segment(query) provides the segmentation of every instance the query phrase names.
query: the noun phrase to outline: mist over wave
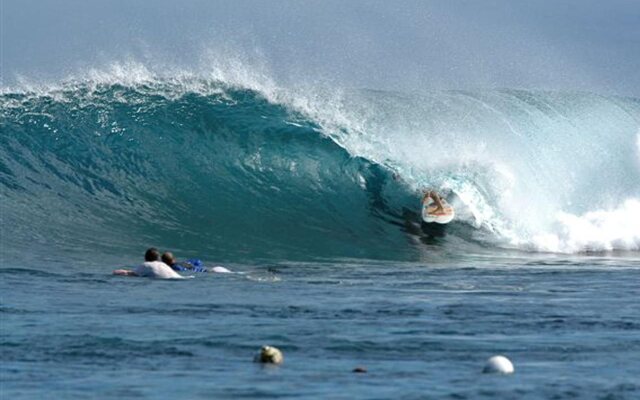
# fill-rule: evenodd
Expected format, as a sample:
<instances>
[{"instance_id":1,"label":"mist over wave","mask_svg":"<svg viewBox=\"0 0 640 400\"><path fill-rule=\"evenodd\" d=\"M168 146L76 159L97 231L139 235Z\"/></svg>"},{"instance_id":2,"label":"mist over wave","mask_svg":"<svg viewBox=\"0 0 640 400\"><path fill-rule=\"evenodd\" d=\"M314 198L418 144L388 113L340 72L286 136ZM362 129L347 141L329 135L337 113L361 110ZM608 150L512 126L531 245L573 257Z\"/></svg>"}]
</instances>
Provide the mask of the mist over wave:
<instances>
[{"instance_id":1,"label":"mist over wave","mask_svg":"<svg viewBox=\"0 0 640 400\"><path fill-rule=\"evenodd\" d=\"M71 252L79 248L132 253L150 243L191 254L226 259L266 257L289 258L324 257L416 258L425 250L414 228L422 187L441 189L457 207L459 217L440 244L462 252L467 246L502 247L558 252L640 250L640 100L632 98L608 97L587 93L510 90L444 91L419 94L369 90L335 90L309 85L286 89L236 61L203 75L174 70L160 76L139 64L120 64L54 85L22 85L18 88L4 88L0 99L2 136L0 166L4 222L12 227L4 239L11 251L20 252L32 246L49 246Z\"/></svg>"},{"instance_id":2,"label":"mist over wave","mask_svg":"<svg viewBox=\"0 0 640 400\"><path fill-rule=\"evenodd\" d=\"M391 168L414 188L433 187L449 192L462 213L462 220L479 229L493 232L500 245L525 249L566 253L617 249L640 250L640 215L635 205L640 197L640 152L634 144L638 141L640 122L640 100L633 98L608 97L590 93L568 92L549 92L503 89L475 91L440 91L427 94L412 94L366 91L343 94L336 112L345 125L335 126L325 109L314 110L316 120L327 121L322 127L349 151ZM594 213L598 214L599 227L607 226L606 232L591 228L589 237L579 230L592 221ZM567 223L569 215L583 223Z\"/></svg>"}]
</instances>

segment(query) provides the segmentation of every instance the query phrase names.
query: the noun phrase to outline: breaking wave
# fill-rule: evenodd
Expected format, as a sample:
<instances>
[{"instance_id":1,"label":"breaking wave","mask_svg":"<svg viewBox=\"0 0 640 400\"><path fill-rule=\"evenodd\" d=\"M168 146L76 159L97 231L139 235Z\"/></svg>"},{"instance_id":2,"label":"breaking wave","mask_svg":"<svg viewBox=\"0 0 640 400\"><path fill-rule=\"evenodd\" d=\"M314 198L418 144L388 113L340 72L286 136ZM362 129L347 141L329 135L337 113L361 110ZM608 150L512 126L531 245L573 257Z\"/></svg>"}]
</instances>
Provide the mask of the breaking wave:
<instances>
[{"instance_id":1,"label":"breaking wave","mask_svg":"<svg viewBox=\"0 0 640 400\"><path fill-rule=\"evenodd\" d=\"M141 66L129 67L45 87L4 88L0 97L0 179L4 251L9 257L39 247L66 252L108 251L134 253L151 244L218 259L357 257L407 259L419 257L430 243L418 227L419 190L428 186L440 190L457 207L459 218L448 227L448 235L435 244L464 252L466 246L561 252L640 250L640 100L631 98L608 97L587 93L536 92L519 90L439 91L422 95L368 90L283 89L269 83L257 84L243 75L206 77L184 74L171 77L155 76Z\"/></svg>"}]
</instances>

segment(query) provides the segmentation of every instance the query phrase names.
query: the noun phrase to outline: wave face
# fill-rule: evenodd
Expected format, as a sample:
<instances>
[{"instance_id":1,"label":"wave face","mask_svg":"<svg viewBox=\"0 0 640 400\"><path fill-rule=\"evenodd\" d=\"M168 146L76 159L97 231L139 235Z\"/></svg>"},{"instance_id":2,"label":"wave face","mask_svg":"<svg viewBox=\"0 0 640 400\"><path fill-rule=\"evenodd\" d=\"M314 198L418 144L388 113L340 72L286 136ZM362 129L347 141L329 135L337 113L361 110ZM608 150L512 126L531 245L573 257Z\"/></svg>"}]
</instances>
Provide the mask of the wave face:
<instances>
[{"instance_id":1,"label":"wave face","mask_svg":"<svg viewBox=\"0 0 640 400\"><path fill-rule=\"evenodd\" d=\"M459 218L439 244L459 252L467 246L492 246L563 252L640 248L640 100L584 94L516 91L436 92L426 96L364 90L317 95L298 91L276 91L208 79L171 80L158 78L134 82L70 82L42 92L5 90L1 97L0 179L5 256L14 257L58 251L66 254L111 252L135 254L150 244L209 259L234 260L265 258L289 259L331 257L414 259L426 251L415 228L419 188L439 187L457 207Z\"/></svg>"},{"instance_id":2,"label":"wave face","mask_svg":"<svg viewBox=\"0 0 640 400\"><path fill-rule=\"evenodd\" d=\"M271 103L254 90L228 88L212 83L206 94L182 91L168 82L132 87L110 84L90 88L80 83L46 95L5 94L2 99L2 148L0 174L3 196L3 223L12 228L6 231L5 246L23 253L33 247L71 252L81 248L136 253L150 244L216 259L236 259L262 257L292 258L329 256L368 257L392 256L407 250L406 238L388 219L387 199L410 198L382 167L352 155L322 134L317 125L283 106Z\"/></svg>"}]
</instances>

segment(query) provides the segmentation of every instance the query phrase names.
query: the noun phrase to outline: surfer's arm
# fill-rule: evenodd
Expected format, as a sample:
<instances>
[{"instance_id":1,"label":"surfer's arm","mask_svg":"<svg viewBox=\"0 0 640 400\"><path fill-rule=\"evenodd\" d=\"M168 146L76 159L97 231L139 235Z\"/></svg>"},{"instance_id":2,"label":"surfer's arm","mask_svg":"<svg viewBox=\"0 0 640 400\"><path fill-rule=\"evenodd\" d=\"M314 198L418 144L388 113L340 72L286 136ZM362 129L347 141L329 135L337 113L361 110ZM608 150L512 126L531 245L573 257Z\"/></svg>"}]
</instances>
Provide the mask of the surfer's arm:
<instances>
[{"instance_id":1,"label":"surfer's arm","mask_svg":"<svg viewBox=\"0 0 640 400\"><path fill-rule=\"evenodd\" d=\"M431 198L434 199L434 192L430 191L425 191L423 196L422 199L422 203L423 203L428 200L427 199Z\"/></svg>"}]
</instances>

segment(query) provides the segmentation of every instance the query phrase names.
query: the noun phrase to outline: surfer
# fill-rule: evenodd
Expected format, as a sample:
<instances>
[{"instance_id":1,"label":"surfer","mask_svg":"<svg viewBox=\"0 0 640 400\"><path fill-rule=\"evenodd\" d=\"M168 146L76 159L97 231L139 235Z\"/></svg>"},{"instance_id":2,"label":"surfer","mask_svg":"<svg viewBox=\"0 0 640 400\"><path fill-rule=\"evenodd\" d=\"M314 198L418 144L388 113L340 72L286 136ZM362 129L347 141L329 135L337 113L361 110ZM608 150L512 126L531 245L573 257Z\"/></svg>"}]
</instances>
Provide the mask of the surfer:
<instances>
[{"instance_id":1,"label":"surfer","mask_svg":"<svg viewBox=\"0 0 640 400\"><path fill-rule=\"evenodd\" d=\"M192 260L188 260L183 262L178 262L174 256L172 252L166 252L163 253L161 258L162 262L171 267L175 271L180 271L203 272L208 272L208 270L202 265L201 261L196 259Z\"/></svg>"},{"instance_id":2,"label":"surfer","mask_svg":"<svg viewBox=\"0 0 640 400\"><path fill-rule=\"evenodd\" d=\"M155 248L149 248L145 253L145 262L133 270L122 269L114 270L113 273L115 275L130 276L147 277L163 279L182 279L184 278L169 267L169 266L160 260L160 252Z\"/></svg>"},{"instance_id":3,"label":"surfer","mask_svg":"<svg viewBox=\"0 0 640 400\"><path fill-rule=\"evenodd\" d=\"M423 195L422 202L423 206L426 206L426 202L430 199L433 201L433 205L428 206L427 211L429 215L438 216L442 216L447 215L451 212L447 208L443 203L442 198L434 191L426 190Z\"/></svg>"},{"instance_id":4,"label":"surfer","mask_svg":"<svg viewBox=\"0 0 640 400\"><path fill-rule=\"evenodd\" d=\"M421 227L423 233L432 238L445 236L445 225L452 221L455 215L455 212L452 206L436 192L431 190L428 190L424 192L422 199L422 214Z\"/></svg>"}]
</instances>

